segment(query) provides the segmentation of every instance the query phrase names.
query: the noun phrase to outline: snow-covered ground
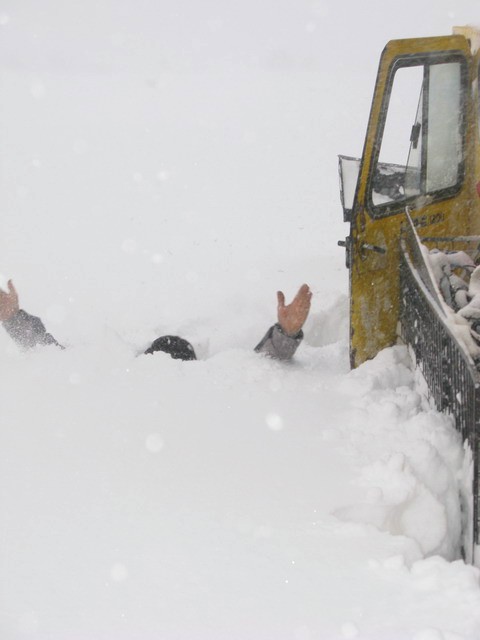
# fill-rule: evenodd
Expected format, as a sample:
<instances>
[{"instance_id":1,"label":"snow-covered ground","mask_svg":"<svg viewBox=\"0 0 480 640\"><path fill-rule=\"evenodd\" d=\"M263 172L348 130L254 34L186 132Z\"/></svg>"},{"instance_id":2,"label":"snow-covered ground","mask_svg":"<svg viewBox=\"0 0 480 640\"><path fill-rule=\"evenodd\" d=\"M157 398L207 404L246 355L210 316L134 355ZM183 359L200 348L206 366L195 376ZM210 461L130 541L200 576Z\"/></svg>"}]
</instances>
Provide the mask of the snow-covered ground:
<instances>
[{"instance_id":1,"label":"snow-covered ground","mask_svg":"<svg viewBox=\"0 0 480 640\"><path fill-rule=\"evenodd\" d=\"M7 640L259 639L476 640L480 637L479 571L460 560L462 445L446 417L428 409L415 390L406 352L398 346L351 373L348 366L347 273L336 241L346 234L339 207L336 153L360 154L379 52L388 38L448 33L452 24L472 21L475 2L438 3L418 2L386 29L383 3L273 2L222 3L86 2L76 5L53 0L0 4L1 274L14 278L24 308L42 317L50 330L68 349L45 348L22 354L1 332L0 525L0 638ZM285 364L259 357L252 349L275 318L275 291L281 287L290 298L305 280L314 292L312 312L295 362ZM169 332L191 339L201 359L196 362L176 362L164 355L137 356L154 337Z\"/></svg>"}]
</instances>

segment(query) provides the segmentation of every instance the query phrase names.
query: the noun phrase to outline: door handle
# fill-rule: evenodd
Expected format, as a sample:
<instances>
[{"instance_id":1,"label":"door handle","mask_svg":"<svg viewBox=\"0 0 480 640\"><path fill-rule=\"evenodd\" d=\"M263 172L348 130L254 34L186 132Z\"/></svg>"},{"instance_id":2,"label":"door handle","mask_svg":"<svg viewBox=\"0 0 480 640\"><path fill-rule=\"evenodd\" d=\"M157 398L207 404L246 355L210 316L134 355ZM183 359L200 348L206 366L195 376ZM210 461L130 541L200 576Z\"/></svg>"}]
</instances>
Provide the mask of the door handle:
<instances>
[{"instance_id":1,"label":"door handle","mask_svg":"<svg viewBox=\"0 0 480 640\"><path fill-rule=\"evenodd\" d=\"M386 248L374 245L367 243L363 243L361 246L362 251L372 251L376 253L378 253L382 255L386 254L387 251Z\"/></svg>"}]
</instances>

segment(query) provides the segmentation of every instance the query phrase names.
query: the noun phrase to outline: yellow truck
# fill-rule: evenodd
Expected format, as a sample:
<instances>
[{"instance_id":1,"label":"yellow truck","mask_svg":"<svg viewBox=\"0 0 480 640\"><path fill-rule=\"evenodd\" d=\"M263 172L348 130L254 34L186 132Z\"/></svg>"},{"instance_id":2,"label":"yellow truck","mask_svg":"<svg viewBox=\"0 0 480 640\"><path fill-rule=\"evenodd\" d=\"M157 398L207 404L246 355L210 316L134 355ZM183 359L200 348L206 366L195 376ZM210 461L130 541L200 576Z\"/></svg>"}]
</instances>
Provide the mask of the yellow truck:
<instances>
[{"instance_id":1,"label":"yellow truck","mask_svg":"<svg viewBox=\"0 0 480 640\"><path fill-rule=\"evenodd\" d=\"M437 275L429 262L429 253L468 255L470 264L452 265L452 277L463 279L469 301L469 279L480 259L480 114L479 92L480 33L469 27L459 27L449 36L389 41L381 56L362 157L339 156L341 197L345 221L350 223L349 237L338 243L345 247L350 277L350 356L352 368L372 358L383 348L402 342L408 346L417 369L426 383L427 395L438 409L451 414L471 456L469 472L472 492L465 500L465 525L464 556L469 561L479 563L480 508L479 500L480 384L477 326L468 325L442 293Z\"/></svg>"}]
</instances>

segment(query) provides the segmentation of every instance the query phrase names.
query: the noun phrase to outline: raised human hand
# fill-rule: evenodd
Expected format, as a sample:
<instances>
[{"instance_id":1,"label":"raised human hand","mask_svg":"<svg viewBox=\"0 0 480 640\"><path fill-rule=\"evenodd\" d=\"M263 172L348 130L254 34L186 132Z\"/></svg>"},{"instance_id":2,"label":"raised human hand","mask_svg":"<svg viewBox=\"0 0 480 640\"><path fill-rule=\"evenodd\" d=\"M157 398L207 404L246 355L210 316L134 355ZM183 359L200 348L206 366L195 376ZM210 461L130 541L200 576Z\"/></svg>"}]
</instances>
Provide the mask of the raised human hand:
<instances>
[{"instance_id":1,"label":"raised human hand","mask_svg":"<svg viewBox=\"0 0 480 640\"><path fill-rule=\"evenodd\" d=\"M8 320L18 312L19 308L18 295L14 286L11 279L8 282L8 293L0 288L0 321L2 322Z\"/></svg>"},{"instance_id":2,"label":"raised human hand","mask_svg":"<svg viewBox=\"0 0 480 640\"><path fill-rule=\"evenodd\" d=\"M283 331L290 336L294 336L301 330L310 310L312 293L308 285L303 283L292 302L288 305L285 305L285 297L282 291L277 291L278 308L277 306L278 316L278 321Z\"/></svg>"}]
</instances>

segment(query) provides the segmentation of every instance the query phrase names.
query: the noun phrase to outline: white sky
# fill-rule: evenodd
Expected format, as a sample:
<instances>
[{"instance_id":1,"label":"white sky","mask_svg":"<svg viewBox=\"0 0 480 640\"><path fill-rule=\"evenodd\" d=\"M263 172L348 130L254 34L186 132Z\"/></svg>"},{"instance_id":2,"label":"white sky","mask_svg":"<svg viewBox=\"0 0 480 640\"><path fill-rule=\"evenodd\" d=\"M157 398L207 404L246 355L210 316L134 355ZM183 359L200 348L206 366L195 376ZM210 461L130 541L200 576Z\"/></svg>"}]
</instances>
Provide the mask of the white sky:
<instances>
[{"instance_id":1,"label":"white sky","mask_svg":"<svg viewBox=\"0 0 480 640\"><path fill-rule=\"evenodd\" d=\"M385 41L394 38L449 34L452 25L479 22L477 0L426 0L399 2L373 0L337 2L321 0L267 0L239 2L216 0L197 2L190 0L115 0L68 2L57 0L46 0L40 3L34 0L3 0L0 4L2 31L1 46L3 65L26 65L33 69L42 70L60 66L73 71L84 69L103 71L120 70L126 64L155 70L167 64L203 65L213 61L248 64L289 64L294 67L313 68L335 74L341 73L346 64L363 69L366 61L374 66Z\"/></svg>"},{"instance_id":2,"label":"white sky","mask_svg":"<svg viewBox=\"0 0 480 640\"><path fill-rule=\"evenodd\" d=\"M360 157L381 49L389 39L449 34L453 25L477 21L478 0L421 0L396 3L386 1L228 0L86 0L79 2L60 0L0 0L0 138L2 145L0 180L2 218L1 269L33 296L30 307L42 313L42 298L35 283L42 279L51 283L59 304L86 279L94 289L95 277L74 272L75 256L80 263L82 240L88 241L98 269L113 257L103 247L128 244L133 237L140 248L150 243L152 224L158 225L158 207L172 223L180 215L202 223L197 233L212 230L208 243L203 233L201 248L210 259L220 246L227 253L233 240L241 261L251 254L237 245L244 229L255 229L258 237L269 237L272 218L289 220L277 230L288 237L288 251L295 255L317 254L322 241L340 256L336 241L344 236L338 186L337 153ZM266 252L272 264L282 262L272 252L284 253L281 242L275 240ZM172 177L167 188L153 176L165 167ZM118 258L130 285L137 271ZM51 224L60 243L39 232L46 223ZM165 228L155 236L158 253L164 251ZM204 254L184 268L198 270L205 260ZM95 225L98 253L93 250L90 230ZM139 174L146 176L143 186L134 181ZM259 261L258 252L249 247L254 260ZM77 243L71 246L73 224ZM99 284L97 297L102 301L103 291ZM152 282L149 271L141 281ZM91 288L84 296L96 299ZM305 264L301 279L309 277ZM109 117L100 122L104 110Z\"/></svg>"}]
</instances>

